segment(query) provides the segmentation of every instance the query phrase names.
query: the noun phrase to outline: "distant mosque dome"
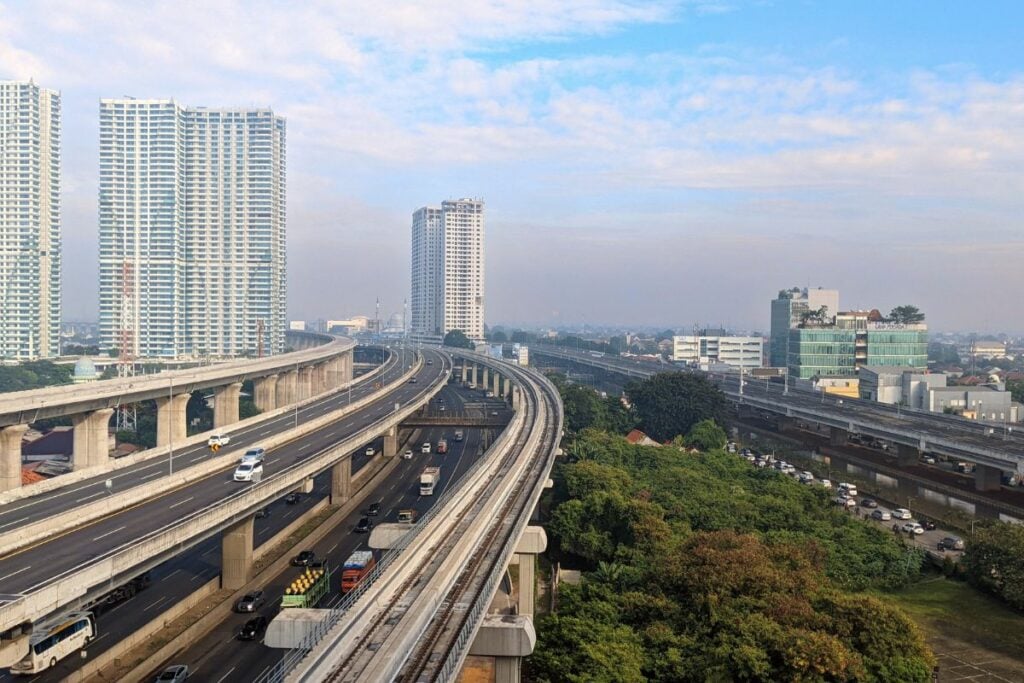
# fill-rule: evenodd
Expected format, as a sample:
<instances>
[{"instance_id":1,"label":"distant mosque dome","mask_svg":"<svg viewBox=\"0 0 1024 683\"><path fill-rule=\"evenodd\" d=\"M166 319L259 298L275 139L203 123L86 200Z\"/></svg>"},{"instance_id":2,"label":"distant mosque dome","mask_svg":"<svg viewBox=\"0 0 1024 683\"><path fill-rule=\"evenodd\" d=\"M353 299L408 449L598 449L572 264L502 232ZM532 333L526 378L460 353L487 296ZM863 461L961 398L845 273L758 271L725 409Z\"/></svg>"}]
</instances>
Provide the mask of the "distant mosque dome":
<instances>
[{"instance_id":1,"label":"distant mosque dome","mask_svg":"<svg viewBox=\"0 0 1024 683\"><path fill-rule=\"evenodd\" d=\"M92 359L88 357L82 357L77 360L74 367L73 378L74 383L81 383L93 381L98 378L98 372Z\"/></svg>"}]
</instances>

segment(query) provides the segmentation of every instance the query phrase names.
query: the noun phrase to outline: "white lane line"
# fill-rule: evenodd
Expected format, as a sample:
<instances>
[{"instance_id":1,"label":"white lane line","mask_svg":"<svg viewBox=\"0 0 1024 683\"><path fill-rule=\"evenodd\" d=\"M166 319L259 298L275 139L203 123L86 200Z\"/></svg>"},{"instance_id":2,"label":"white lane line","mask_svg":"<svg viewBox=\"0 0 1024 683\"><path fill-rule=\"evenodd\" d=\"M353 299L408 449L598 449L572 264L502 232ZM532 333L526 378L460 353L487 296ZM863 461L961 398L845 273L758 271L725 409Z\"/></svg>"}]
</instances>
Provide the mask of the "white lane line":
<instances>
[{"instance_id":1,"label":"white lane line","mask_svg":"<svg viewBox=\"0 0 1024 683\"><path fill-rule=\"evenodd\" d=\"M17 520L0 525L0 529L2 529L16 524L20 524L24 522L25 520L23 519L19 519L21 520Z\"/></svg>"},{"instance_id":2,"label":"white lane line","mask_svg":"<svg viewBox=\"0 0 1024 683\"><path fill-rule=\"evenodd\" d=\"M193 496L178 502L172 505L168 506L168 509L172 509L176 507L184 504L190 501L194 500L194 496Z\"/></svg>"},{"instance_id":3,"label":"white lane line","mask_svg":"<svg viewBox=\"0 0 1024 683\"><path fill-rule=\"evenodd\" d=\"M182 571L180 568L175 570L163 578L161 581L165 581L169 579L176 574Z\"/></svg>"},{"instance_id":4,"label":"white lane line","mask_svg":"<svg viewBox=\"0 0 1024 683\"><path fill-rule=\"evenodd\" d=\"M336 543L327 551L327 555L330 555L337 547L340 543L340 541Z\"/></svg>"},{"instance_id":5,"label":"white lane line","mask_svg":"<svg viewBox=\"0 0 1024 683\"><path fill-rule=\"evenodd\" d=\"M265 436L273 432L273 429L269 429L259 433L260 436Z\"/></svg>"},{"instance_id":6,"label":"white lane line","mask_svg":"<svg viewBox=\"0 0 1024 683\"><path fill-rule=\"evenodd\" d=\"M0 581L5 580L16 575L31 569L31 566L27 566L25 567L2 577L0 577Z\"/></svg>"},{"instance_id":7,"label":"white lane line","mask_svg":"<svg viewBox=\"0 0 1024 683\"><path fill-rule=\"evenodd\" d=\"M99 492L80 498L76 499L76 503L91 499L104 494L104 491L99 491Z\"/></svg>"},{"instance_id":8,"label":"white lane line","mask_svg":"<svg viewBox=\"0 0 1024 683\"><path fill-rule=\"evenodd\" d=\"M146 476L141 478L140 481L156 477L161 476L163 475L163 471L158 471Z\"/></svg>"},{"instance_id":9,"label":"white lane line","mask_svg":"<svg viewBox=\"0 0 1024 683\"><path fill-rule=\"evenodd\" d=\"M101 535L92 539L93 541L97 541L127 528L125 525L116 529Z\"/></svg>"},{"instance_id":10,"label":"white lane line","mask_svg":"<svg viewBox=\"0 0 1024 683\"><path fill-rule=\"evenodd\" d=\"M168 595L160 598L143 609L143 611L146 611L155 606L168 599Z\"/></svg>"},{"instance_id":11,"label":"white lane line","mask_svg":"<svg viewBox=\"0 0 1024 683\"><path fill-rule=\"evenodd\" d=\"M237 667L232 667L224 676L219 679L216 683L221 683L227 679L235 669Z\"/></svg>"},{"instance_id":12,"label":"white lane line","mask_svg":"<svg viewBox=\"0 0 1024 683\"><path fill-rule=\"evenodd\" d=\"M201 557L205 557L209 555L218 549L218 546L215 545L205 552L201 554Z\"/></svg>"}]
</instances>

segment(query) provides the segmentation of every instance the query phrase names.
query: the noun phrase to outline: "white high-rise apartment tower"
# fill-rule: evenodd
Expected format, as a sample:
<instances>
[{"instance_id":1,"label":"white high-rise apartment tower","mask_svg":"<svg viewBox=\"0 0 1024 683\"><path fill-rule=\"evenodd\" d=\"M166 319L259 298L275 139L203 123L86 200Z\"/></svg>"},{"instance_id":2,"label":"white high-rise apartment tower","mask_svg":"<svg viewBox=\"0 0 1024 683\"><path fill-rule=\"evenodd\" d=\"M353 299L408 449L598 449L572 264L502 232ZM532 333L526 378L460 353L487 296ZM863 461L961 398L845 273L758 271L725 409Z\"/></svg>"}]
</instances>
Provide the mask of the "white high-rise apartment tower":
<instances>
[{"instance_id":1,"label":"white high-rise apartment tower","mask_svg":"<svg viewBox=\"0 0 1024 683\"><path fill-rule=\"evenodd\" d=\"M459 329L474 341L484 341L484 203L478 199L444 200L440 208L424 207L414 212L412 227L411 332L414 339L422 341L440 341L449 331Z\"/></svg>"},{"instance_id":2,"label":"white high-rise apartment tower","mask_svg":"<svg viewBox=\"0 0 1024 683\"><path fill-rule=\"evenodd\" d=\"M0 359L28 360L59 355L61 311L60 138L60 94L30 82L0 82Z\"/></svg>"},{"instance_id":3,"label":"white high-rise apartment tower","mask_svg":"<svg viewBox=\"0 0 1024 683\"><path fill-rule=\"evenodd\" d=\"M184 107L171 100L111 99L100 103L100 335L104 349L126 349L134 357L205 357L220 358L279 353L284 349L286 286L285 217L285 121L268 109L213 109Z\"/></svg>"}]
</instances>

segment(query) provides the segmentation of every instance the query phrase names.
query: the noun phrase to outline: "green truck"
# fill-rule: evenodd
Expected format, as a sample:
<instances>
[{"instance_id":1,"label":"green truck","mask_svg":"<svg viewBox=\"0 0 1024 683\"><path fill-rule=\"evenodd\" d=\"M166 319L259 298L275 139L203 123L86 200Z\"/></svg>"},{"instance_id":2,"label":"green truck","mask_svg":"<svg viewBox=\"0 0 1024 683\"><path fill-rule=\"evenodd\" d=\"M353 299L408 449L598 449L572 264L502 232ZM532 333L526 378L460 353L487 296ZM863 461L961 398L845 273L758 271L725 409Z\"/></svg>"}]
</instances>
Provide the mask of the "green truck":
<instances>
[{"instance_id":1,"label":"green truck","mask_svg":"<svg viewBox=\"0 0 1024 683\"><path fill-rule=\"evenodd\" d=\"M328 566L326 562L306 567L303 572L290 583L282 597L281 608L313 608L329 590L330 580L330 571Z\"/></svg>"}]
</instances>

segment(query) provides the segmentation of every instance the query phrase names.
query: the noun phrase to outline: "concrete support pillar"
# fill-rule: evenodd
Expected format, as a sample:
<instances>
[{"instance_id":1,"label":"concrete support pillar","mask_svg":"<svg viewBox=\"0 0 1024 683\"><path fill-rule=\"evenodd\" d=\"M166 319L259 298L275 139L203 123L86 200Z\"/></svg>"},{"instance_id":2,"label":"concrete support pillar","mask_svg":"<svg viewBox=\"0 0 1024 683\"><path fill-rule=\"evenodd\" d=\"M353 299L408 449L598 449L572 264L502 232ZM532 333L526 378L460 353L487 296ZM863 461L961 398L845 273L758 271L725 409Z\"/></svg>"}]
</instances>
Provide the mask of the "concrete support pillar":
<instances>
[{"instance_id":1,"label":"concrete support pillar","mask_svg":"<svg viewBox=\"0 0 1024 683\"><path fill-rule=\"evenodd\" d=\"M109 430L110 418L113 413L113 409L102 409L92 412L71 416L74 427L73 438L73 465L75 470L105 465L108 463L109 447Z\"/></svg>"},{"instance_id":2,"label":"concrete support pillar","mask_svg":"<svg viewBox=\"0 0 1024 683\"><path fill-rule=\"evenodd\" d=\"M490 382L490 370L488 367L484 366L482 371L483 375L483 381L482 385L477 386L485 390L489 390Z\"/></svg>"},{"instance_id":3,"label":"concrete support pillar","mask_svg":"<svg viewBox=\"0 0 1024 683\"><path fill-rule=\"evenodd\" d=\"M276 407L280 408L295 402L297 393L297 384L298 372L293 370L280 373L276 387Z\"/></svg>"},{"instance_id":4,"label":"concrete support pillar","mask_svg":"<svg viewBox=\"0 0 1024 683\"><path fill-rule=\"evenodd\" d=\"M466 384L468 380L469 366L468 362L463 359L461 367L461 380L462 384Z\"/></svg>"},{"instance_id":5,"label":"concrete support pillar","mask_svg":"<svg viewBox=\"0 0 1024 683\"><path fill-rule=\"evenodd\" d=\"M354 351L350 351L343 356L344 363L342 380L344 384L352 381L354 374Z\"/></svg>"},{"instance_id":6,"label":"concrete support pillar","mask_svg":"<svg viewBox=\"0 0 1024 683\"><path fill-rule=\"evenodd\" d=\"M279 376L276 374L258 378L254 380L254 402L257 408L262 412L268 412L274 410L277 406L277 385Z\"/></svg>"},{"instance_id":7,"label":"concrete support pillar","mask_svg":"<svg viewBox=\"0 0 1024 683\"><path fill-rule=\"evenodd\" d=\"M497 397L500 396L501 377L496 371L493 374L492 388L492 392L496 398Z\"/></svg>"},{"instance_id":8,"label":"concrete support pillar","mask_svg":"<svg viewBox=\"0 0 1024 683\"><path fill-rule=\"evenodd\" d=\"M331 473L331 491L330 500L333 505L339 505L349 501L352 493L351 480L351 458L346 458L333 465Z\"/></svg>"},{"instance_id":9,"label":"concrete support pillar","mask_svg":"<svg viewBox=\"0 0 1024 683\"><path fill-rule=\"evenodd\" d=\"M28 424L18 424L0 428L0 491L7 491L21 486L22 451L21 450L22 438L28 427Z\"/></svg>"},{"instance_id":10,"label":"concrete support pillar","mask_svg":"<svg viewBox=\"0 0 1024 683\"><path fill-rule=\"evenodd\" d=\"M911 466L918 463L920 452L916 447L903 444L896 444L896 449L897 464L901 467Z\"/></svg>"},{"instance_id":11,"label":"concrete support pillar","mask_svg":"<svg viewBox=\"0 0 1024 683\"><path fill-rule=\"evenodd\" d=\"M536 561L536 556L546 550L547 540L544 528L539 526L527 526L522 535L516 548L516 552L519 563L518 594L518 613L532 617L534 613L536 575L535 577Z\"/></svg>"},{"instance_id":12,"label":"concrete support pillar","mask_svg":"<svg viewBox=\"0 0 1024 683\"><path fill-rule=\"evenodd\" d=\"M248 582L253 562L253 538L254 518L250 516L223 531L222 536L222 563L221 586L225 589L237 590Z\"/></svg>"},{"instance_id":13,"label":"concrete support pillar","mask_svg":"<svg viewBox=\"0 0 1024 683\"><path fill-rule=\"evenodd\" d=\"M333 389L339 387L343 384L343 368L344 362L342 357L335 357L328 362L328 386Z\"/></svg>"},{"instance_id":14,"label":"concrete support pillar","mask_svg":"<svg viewBox=\"0 0 1024 683\"><path fill-rule=\"evenodd\" d=\"M830 445L835 446L844 446L848 444L849 432L841 428L835 427L830 427Z\"/></svg>"},{"instance_id":15,"label":"concrete support pillar","mask_svg":"<svg viewBox=\"0 0 1024 683\"><path fill-rule=\"evenodd\" d=\"M479 387L480 377L480 366L473 362L472 367L472 378L473 376L472 384Z\"/></svg>"},{"instance_id":16,"label":"concrete support pillar","mask_svg":"<svg viewBox=\"0 0 1024 683\"><path fill-rule=\"evenodd\" d=\"M157 446L161 447L173 443L179 443L184 441L187 435L186 407L190 397L190 393L183 393L169 398L157 398Z\"/></svg>"},{"instance_id":17,"label":"concrete support pillar","mask_svg":"<svg viewBox=\"0 0 1024 683\"><path fill-rule=\"evenodd\" d=\"M214 388L214 428L220 428L239 422L239 399L242 385L239 381L225 386Z\"/></svg>"},{"instance_id":18,"label":"concrete support pillar","mask_svg":"<svg viewBox=\"0 0 1024 683\"><path fill-rule=\"evenodd\" d=\"M533 653L536 642L536 632L531 618L527 616L512 616L495 614L485 616L470 648L469 655L495 657L495 683L519 683L521 674L521 659Z\"/></svg>"},{"instance_id":19,"label":"concrete support pillar","mask_svg":"<svg viewBox=\"0 0 1024 683\"><path fill-rule=\"evenodd\" d=\"M395 456L397 454L398 446L398 425L392 427L384 434L383 441L383 457L387 458Z\"/></svg>"},{"instance_id":20,"label":"concrete support pillar","mask_svg":"<svg viewBox=\"0 0 1024 683\"><path fill-rule=\"evenodd\" d=\"M510 395L511 391L511 380L505 377L503 388L502 397L507 399Z\"/></svg>"},{"instance_id":21,"label":"concrete support pillar","mask_svg":"<svg viewBox=\"0 0 1024 683\"><path fill-rule=\"evenodd\" d=\"M312 366L300 367L298 374L296 398L297 401L302 401L311 397L312 393L312 382L313 370Z\"/></svg>"},{"instance_id":22,"label":"concrete support pillar","mask_svg":"<svg viewBox=\"0 0 1024 683\"><path fill-rule=\"evenodd\" d=\"M978 464L975 469L974 475L975 477L975 490L980 491L991 491L1000 489L1002 484L1002 472L1000 469L984 465Z\"/></svg>"}]
</instances>

